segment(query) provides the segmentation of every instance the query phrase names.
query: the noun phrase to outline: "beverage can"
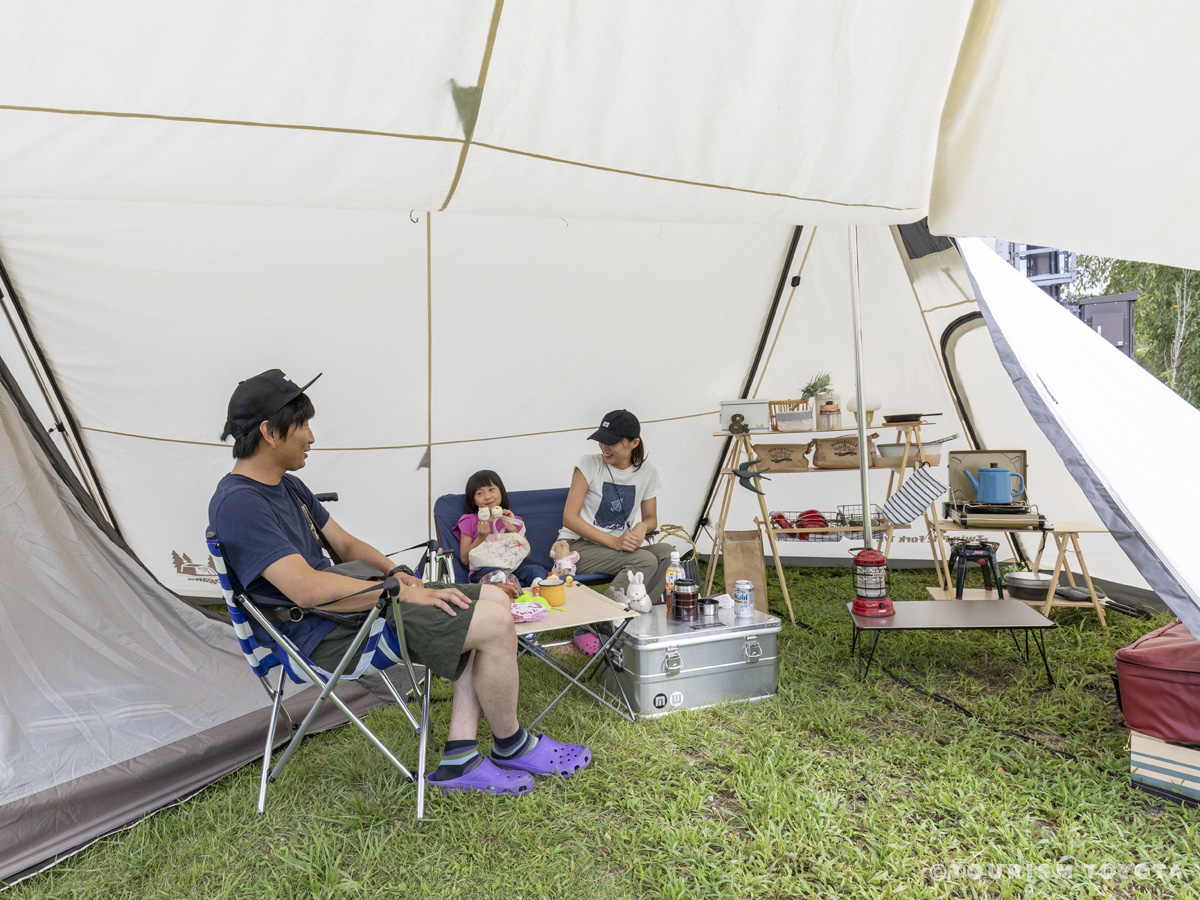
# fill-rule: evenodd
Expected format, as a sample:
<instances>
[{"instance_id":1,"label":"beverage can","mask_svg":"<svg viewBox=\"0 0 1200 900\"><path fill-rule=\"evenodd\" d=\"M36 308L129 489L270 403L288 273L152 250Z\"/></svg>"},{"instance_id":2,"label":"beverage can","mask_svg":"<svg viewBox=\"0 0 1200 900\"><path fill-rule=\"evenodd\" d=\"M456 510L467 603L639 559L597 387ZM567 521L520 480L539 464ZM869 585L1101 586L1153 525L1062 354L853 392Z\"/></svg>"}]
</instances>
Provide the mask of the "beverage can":
<instances>
[{"instance_id":1,"label":"beverage can","mask_svg":"<svg viewBox=\"0 0 1200 900\"><path fill-rule=\"evenodd\" d=\"M734 587L734 616L740 618L753 616L755 610L754 587L753 582L746 580L736 580Z\"/></svg>"}]
</instances>

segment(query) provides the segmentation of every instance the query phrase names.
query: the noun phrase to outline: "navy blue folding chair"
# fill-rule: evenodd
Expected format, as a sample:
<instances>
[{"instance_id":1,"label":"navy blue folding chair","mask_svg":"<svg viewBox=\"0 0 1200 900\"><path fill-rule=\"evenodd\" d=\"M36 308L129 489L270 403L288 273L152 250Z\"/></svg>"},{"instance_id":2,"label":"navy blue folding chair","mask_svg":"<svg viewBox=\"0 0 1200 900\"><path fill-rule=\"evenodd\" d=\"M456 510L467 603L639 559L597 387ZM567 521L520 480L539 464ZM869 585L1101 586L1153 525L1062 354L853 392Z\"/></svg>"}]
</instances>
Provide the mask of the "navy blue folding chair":
<instances>
[{"instance_id":1,"label":"navy blue folding chair","mask_svg":"<svg viewBox=\"0 0 1200 900\"><path fill-rule=\"evenodd\" d=\"M322 669L300 652L227 572L218 536L210 530L206 539L220 582L222 593L243 655L273 701L264 754L258 801L258 813L264 813L268 783L276 781L327 700L333 703L407 780L417 783L417 821L424 821L426 755L429 732L429 705L431 674L427 668L419 684L405 644L398 592L400 586L394 578L364 586L364 590L388 589L386 593L368 613L355 638L334 671ZM418 736L417 772L414 776L334 691L339 682L355 680L378 673ZM296 684L321 685L320 695L298 728L282 705L286 677ZM420 716L413 713L384 670L396 664L403 664L420 705ZM293 734L278 761L271 767L276 729L281 713ZM275 646L260 641L251 624L251 619L266 632ZM386 628L389 611L395 627ZM274 687L268 679L273 670L276 674Z\"/></svg>"},{"instance_id":2,"label":"navy blue folding chair","mask_svg":"<svg viewBox=\"0 0 1200 900\"><path fill-rule=\"evenodd\" d=\"M563 523L563 512L568 492L567 488L509 492L510 509L524 521L530 548L529 561L539 564L549 570L554 566L549 553ZM434 516L439 542L445 552L454 583L467 583L469 571L460 559L460 543L452 534L453 529L464 512L465 495L461 494L447 494L438 498L434 506ZM579 573L574 576L575 582L583 584L603 584L612 580L612 576L601 573Z\"/></svg>"}]
</instances>

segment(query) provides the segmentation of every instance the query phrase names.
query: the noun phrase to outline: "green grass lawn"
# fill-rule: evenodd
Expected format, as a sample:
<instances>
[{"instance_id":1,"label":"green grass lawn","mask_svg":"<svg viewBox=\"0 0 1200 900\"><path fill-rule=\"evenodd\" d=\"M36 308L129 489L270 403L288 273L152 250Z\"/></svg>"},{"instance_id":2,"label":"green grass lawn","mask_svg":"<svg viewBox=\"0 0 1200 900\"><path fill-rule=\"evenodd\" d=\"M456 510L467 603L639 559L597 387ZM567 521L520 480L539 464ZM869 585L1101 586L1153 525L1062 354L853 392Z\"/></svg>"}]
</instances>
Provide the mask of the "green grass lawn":
<instances>
[{"instance_id":1,"label":"green grass lawn","mask_svg":"<svg viewBox=\"0 0 1200 900\"><path fill-rule=\"evenodd\" d=\"M308 897L552 898L1031 897L1184 897L1200 893L1199 812L1163 802L1129 787L1127 740L1110 682L1115 650L1168 619L1146 622L1111 613L1106 631L1089 611L1058 610L1046 642L1057 687L1048 687L1039 657L1026 662L1007 633L903 634L884 641L868 681L858 682L850 654L846 571L791 569L787 576L801 627L790 626L773 584L772 605L785 622L779 641L779 694L774 700L688 712L630 725L574 691L541 724L557 738L589 743L595 757L588 771L570 780L546 781L524 799L430 796L424 829L414 826L415 794L351 728L311 737L269 796L267 816L256 816L257 766L235 773L178 808L164 811L10 890L10 898L285 898ZM558 676L529 659L522 663L522 718L540 710L561 686ZM385 741L411 757L416 743L397 709L373 713L369 722ZM932 573L894 573L895 599L922 599ZM436 704L435 743L444 738L449 705ZM920 692L952 699L974 717Z\"/></svg>"}]
</instances>

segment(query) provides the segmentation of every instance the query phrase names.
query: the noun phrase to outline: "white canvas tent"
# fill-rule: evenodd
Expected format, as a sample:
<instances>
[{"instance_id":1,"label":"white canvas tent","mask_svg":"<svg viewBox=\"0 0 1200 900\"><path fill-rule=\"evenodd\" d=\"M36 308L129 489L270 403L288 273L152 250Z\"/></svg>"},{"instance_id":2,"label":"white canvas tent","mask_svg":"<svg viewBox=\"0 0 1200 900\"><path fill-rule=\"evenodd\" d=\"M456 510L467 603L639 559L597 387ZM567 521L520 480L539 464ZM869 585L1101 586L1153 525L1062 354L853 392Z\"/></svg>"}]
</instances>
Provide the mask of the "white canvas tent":
<instances>
[{"instance_id":1,"label":"white canvas tent","mask_svg":"<svg viewBox=\"0 0 1200 900\"><path fill-rule=\"evenodd\" d=\"M512 489L563 484L599 414L617 405L637 410L667 486L662 517L691 525L701 513L722 446L712 435L718 401L748 390L779 397L823 367L849 392L846 226L861 227L868 379L887 407L957 408L939 359L945 326L982 310L986 325L954 337L959 399L981 442L1029 445L1039 485L1078 518L1102 515L1128 553L1088 549L1098 575L1139 586L1138 571L1195 629L1200 579L1179 544L1180 481L1165 466L1133 478L1114 458L1086 400L1065 387L1074 374L1123 365L1079 325L1061 322L968 247L972 281L953 248L914 257L891 226L928 217L934 233L991 235L1183 265L1200 265L1196 172L1187 155L1197 124L1166 105L1164 85L1186 111L1195 91L1190 62L1200 12L1186 2L1159 3L1153 16L1121 3L948 2L738 3L219 3L201 7L118 0L98 6L6 0L0 44L0 253L5 273L0 353L28 402L29 429L6 412L10 445L31 448L0 482L6 670L0 687L3 819L0 878L8 878L117 824L112 816L82 817L75 831L57 827L95 780L137 798L136 762L182 747L197 760L214 734L235 732L264 697L237 669L231 638L179 607L137 565L171 590L193 595L205 589L202 542L206 499L230 458L217 441L228 391L238 379L275 365L300 378L322 370L308 483L343 495L334 515L386 551L426 537L430 502L482 465L499 469ZM1157 446L1182 446L1196 415L1164 401ZM122 809L123 822L195 787L182 780ZM80 641L63 654L34 603ZM1071 346L1071 365L1046 361L1048 334ZM1126 373L1112 379L1157 397L1164 390ZM1080 116L1070 129L1046 125L1067 104ZM105 660L127 677L80 679ZM113 641L136 647L137 670L110 649ZM46 697L56 701L56 730L41 729ZM23 534L55 534L30 555ZM83 501L60 474L73 468ZM49 465L48 443L68 462Z\"/></svg>"}]
</instances>

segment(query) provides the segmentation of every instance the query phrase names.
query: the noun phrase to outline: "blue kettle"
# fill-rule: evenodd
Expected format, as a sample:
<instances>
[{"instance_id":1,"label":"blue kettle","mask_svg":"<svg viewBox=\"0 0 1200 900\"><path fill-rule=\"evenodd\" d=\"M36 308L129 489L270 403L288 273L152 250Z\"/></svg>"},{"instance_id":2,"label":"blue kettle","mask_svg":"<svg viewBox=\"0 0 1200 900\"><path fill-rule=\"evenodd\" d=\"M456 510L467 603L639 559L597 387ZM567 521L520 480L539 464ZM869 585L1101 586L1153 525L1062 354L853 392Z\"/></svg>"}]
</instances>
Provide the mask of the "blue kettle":
<instances>
[{"instance_id":1,"label":"blue kettle","mask_svg":"<svg viewBox=\"0 0 1200 900\"><path fill-rule=\"evenodd\" d=\"M1024 477L994 463L990 466L978 468L978 480L969 471L963 470L974 489L979 503L992 504L1011 504L1014 497L1021 495L1025 490ZM1014 491L1012 487L1011 478L1017 478L1020 486Z\"/></svg>"}]
</instances>

